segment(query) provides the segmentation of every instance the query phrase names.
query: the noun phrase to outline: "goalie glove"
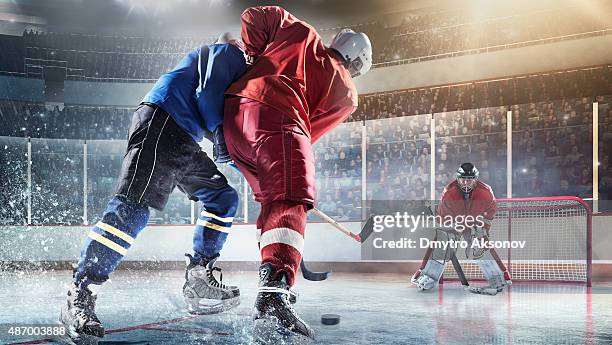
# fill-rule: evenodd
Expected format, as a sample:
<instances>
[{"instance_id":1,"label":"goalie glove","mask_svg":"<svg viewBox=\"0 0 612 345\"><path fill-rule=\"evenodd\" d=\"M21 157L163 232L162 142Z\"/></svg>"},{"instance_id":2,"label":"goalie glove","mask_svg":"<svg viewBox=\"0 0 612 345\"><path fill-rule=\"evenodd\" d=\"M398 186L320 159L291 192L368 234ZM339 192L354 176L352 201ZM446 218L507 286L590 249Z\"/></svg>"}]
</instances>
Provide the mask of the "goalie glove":
<instances>
[{"instance_id":1,"label":"goalie glove","mask_svg":"<svg viewBox=\"0 0 612 345\"><path fill-rule=\"evenodd\" d=\"M225 141L222 126L218 126L213 133L213 156L214 162L219 163L226 163L232 161L232 159L229 154Z\"/></svg>"}]
</instances>

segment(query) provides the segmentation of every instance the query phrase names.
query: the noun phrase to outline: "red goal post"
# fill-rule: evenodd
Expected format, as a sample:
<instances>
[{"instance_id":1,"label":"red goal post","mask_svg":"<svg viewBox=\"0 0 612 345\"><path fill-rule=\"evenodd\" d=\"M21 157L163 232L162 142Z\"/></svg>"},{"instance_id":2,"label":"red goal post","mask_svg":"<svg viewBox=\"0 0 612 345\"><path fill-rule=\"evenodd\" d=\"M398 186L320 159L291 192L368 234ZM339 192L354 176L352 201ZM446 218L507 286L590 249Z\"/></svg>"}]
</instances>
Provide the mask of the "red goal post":
<instances>
[{"instance_id":1,"label":"red goal post","mask_svg":"<svg viewBox=\"0 0 612 345\"><path fill-rule=\"evenodd\" d=\"M512 276L513 281L581 283L591 286L592 276L592 212L590 206L581 198L570 196L498 199L497 200L497 212L490 231L490 241L524 241L526 247L517 249L505 248L496 250ZM480 280L484 278L474 260L465 260L464 249L457 249L457 255L468 280ZM454 280L458 279L453 267L449 263L444 272L444 278Z\"/></svg>"}]
</instances>

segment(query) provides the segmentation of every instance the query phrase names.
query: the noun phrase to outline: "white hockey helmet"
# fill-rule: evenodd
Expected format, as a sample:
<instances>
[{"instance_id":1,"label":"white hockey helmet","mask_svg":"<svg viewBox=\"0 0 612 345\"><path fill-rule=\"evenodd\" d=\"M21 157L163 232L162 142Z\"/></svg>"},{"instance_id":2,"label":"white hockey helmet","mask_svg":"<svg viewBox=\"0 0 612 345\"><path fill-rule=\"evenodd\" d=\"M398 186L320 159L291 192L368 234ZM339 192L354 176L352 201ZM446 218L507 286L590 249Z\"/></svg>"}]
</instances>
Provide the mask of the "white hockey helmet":
<instances>
[{"instance_id":1,"label":"white hockey helmet","mask_svg":"<svg viewBox=\"0 0 612 345\"><path fill-rule=\"evenodd\" d=\"M357 33L350 29L346 28L336 34L329 47L339 53L347 63L347 68L351 74L352 77L363 75L368 72L372 65L372 47L368 36L364 33Z\"/></svg>"},{"instance_id":2,"label":"white hockey helmet","mask_svg":"<svg viewBox=\"0 0 612 345\"><path fill-rule=\"evenodd\" d=\"M238 38L237 38L230 32L224 32L219 36L215 42L215 44L231 44L237 47L241 50L244 51L244 45L242 41Z\"/></svg>"},{"instance_id":3,"label":"white hockey helmet","mask_svg":"<svg viewBox=\"0 0 612 345\"><path fill-rule=\"evenodd\" d=\"M231 32L225 32L218 36L218 37L215 43L216 44L224 44L229 43L234 40L235 40L235 38Z\"/></svg>"}]
</instances>

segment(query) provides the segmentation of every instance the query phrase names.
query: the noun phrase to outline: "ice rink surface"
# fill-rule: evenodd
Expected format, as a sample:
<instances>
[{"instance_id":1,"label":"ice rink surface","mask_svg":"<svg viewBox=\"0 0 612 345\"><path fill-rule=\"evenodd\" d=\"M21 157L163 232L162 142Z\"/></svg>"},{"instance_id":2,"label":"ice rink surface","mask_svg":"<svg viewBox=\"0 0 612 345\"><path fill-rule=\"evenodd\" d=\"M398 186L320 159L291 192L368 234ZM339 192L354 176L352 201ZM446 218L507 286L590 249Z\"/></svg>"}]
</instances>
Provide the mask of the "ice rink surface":
<instances>
[{"instance_id":1,"label":"ice rink surface","mask_svg":"<svg viewBox=\"0 0 612 345\"><path fill-rule=\"evenodd\" d=\"M599 284L588 290L585 286L569 285L517 284L497 296L472 295L455 283L446 283L442 289L421 293L410 285L408 276L396 274L338 274L323 282L298 281L295 288L300 294L295 310L316 330L317 344L454 344L461 345L494 344L612 344L612 284ZM98 315L107 328L107 334L100 344L250 344L251 315L257 284L257 272L224 272L224 281L241 287L242 299L239 307L227 313L211 316L191 316L186 312L182 298L183 271L118 271L100 291L97 307ZM66 284L70 279L70 271L42 272L0 272L0 324L57 323L60 305L65 302ZM320 323L320 316L325 313L341 314L340 325L325 326ZM52 342L29 339L0 340L0 344L44 344Z\"/></svg>"}]
</instances>

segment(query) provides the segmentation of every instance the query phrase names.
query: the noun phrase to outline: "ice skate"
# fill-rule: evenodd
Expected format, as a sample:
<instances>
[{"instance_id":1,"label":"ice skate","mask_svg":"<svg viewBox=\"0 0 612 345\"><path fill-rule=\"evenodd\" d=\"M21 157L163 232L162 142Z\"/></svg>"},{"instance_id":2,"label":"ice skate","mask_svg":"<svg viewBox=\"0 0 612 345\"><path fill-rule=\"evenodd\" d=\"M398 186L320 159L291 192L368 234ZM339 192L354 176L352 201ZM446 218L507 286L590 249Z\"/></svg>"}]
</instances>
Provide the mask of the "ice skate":
<instances>
[{"instance_id":1,"label":"ice skate","mask_svg":"<svg viewBox=\"0 0 612 345\"><path fill-rule=\"evenodd\" d=\"M258 294L256 298L254 317L254 328L253 337L256 342L260 344L308 344L314 341L314 332L297 314L291 304L291 296L296 294L290 290L284 275L273 278L275 271L270 263L261 266L259 271L260 279Z\"/></svg>"},{"instance_id":2,"label":"ice skate","mask_svg":"<svg viewBox=\"0 0 612 345\"><path fill-rule=\"evenodd\" d=\"M103 326L95 313L95 308L96 296L87 288L80 288L75 285L73 285L68 292L66 304L62 307L60 315L60 322L66 326L67 334L72 342L79 345L84 344L97 344L99 339L103 337L105 332Z\"/></svg>"},{"instance_id":3,"label":"ice skate","mask_svg":"<svg viewBox=\"0 0 612 345\"><path fill-rule=\"evenodd\" d=\"M201 315L206 314L215 314L232 309L240 304L240 293L238 287L234 286L227 286L222 283L222 278L221 269L213 266L218 256L208 260L197 261L190 255L186 253L187 261L187 266L185 276L186 280L183 289L183 293L188 309L189 313ZM213 274L216 270L220 273L218 281Z\"/></svg>"}]
</instances>

